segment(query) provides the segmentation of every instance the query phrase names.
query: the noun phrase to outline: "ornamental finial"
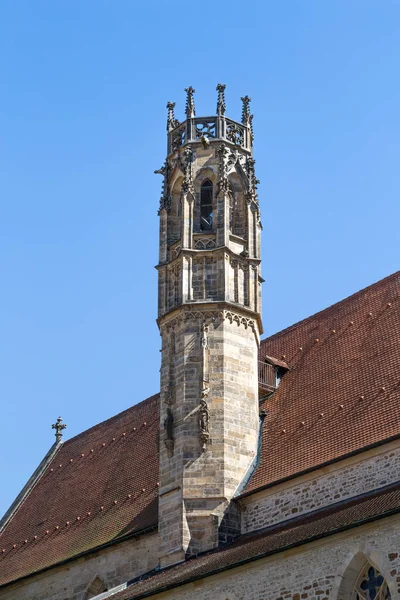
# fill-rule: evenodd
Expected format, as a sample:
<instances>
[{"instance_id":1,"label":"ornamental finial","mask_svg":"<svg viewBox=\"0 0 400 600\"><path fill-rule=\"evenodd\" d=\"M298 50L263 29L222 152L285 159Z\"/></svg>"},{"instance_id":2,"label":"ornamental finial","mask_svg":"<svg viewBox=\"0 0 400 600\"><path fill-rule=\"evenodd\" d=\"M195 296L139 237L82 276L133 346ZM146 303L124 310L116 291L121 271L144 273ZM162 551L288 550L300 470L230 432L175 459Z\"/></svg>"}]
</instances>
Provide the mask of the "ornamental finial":
<instances>
[{"instance_id":1,"label":"ornamental finial","mask_svg":"<svg viewBox=\"0 0 400 600\"><path fill-rule=\"evenodd\" d=\"M252 114L250 114L249 119L250 134L251 140L251 144L253 144L254 140L254 136L253 121L254 115Z\"/></svg>"},{"instance_id":2,"label":"ornamental finial","mask_svg":"<svg viewBox=\"0 0 400 600\"><path fill-rule=\"evenodd\" d=\"M194 96L195 90L192 86L190 86L184 90L187 94L186 101L186 114L187 118L194 118L195 114Z\"/></svg>"},{"instance_id":3,"label":"ornamental finial","mask_svg":"<svg viewBox=\"0 0 400 600\"><path fill-rule=\"evenodd\" d=\"M224 94L226 86L225 84L218 84L216 88L218 92L217 111L217 115L220 116L225 114L226 107L225 100L225 94Z\"/></svg>"},{"instance_id":4,"label":"ornamental finial","mask_svg":"<svg viewBox=\"0 0 400 600\"><path fill-rule=\"evenodd\" d=\"M251 99L246 95L246 96L241 98L242 104L243 102L242 113L242 122L244 125L248 126L250 121L250 106Z\"/></svg>"},{"instance_id":5,"label":"ornamental finial","mask_svg":"<svg viewBox=\"0 0 400 600\"><path fill-rule=\"evenodd\" d=\"M62 418L58 416L56 423L52 425L52 429L55 429L56 431L55 435L56 439L56 443L60 442L62 438L62 430L64 430L67 426L66 424L62 423Z\"/></svg>"},{"instance_id":6,"label":"ornamental finial","mask_svg":"<svg viewBox=\"0 0 400 600\"><path fill-rule=\"evenodd\" d=\"M168 110L167 125L167 131L170 131L176 127L179 123L175 118L174 111L175 103L173 102L168 102L166 106Z\"/></svg>"}]
</instances>

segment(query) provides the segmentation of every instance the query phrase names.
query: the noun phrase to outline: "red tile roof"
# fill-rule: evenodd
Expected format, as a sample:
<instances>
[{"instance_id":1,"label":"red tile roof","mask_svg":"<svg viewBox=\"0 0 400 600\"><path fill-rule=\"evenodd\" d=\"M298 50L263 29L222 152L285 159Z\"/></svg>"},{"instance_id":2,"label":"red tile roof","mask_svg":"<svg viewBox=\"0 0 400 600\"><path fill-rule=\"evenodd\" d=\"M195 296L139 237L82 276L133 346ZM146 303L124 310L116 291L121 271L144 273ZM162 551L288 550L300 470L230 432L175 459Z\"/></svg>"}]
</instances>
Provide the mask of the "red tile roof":
<instances>
[{"instance_id":1,"label":"red tile roof","mask_svg":"<svg viewBox=\"0 0 400 600\"><path fill-rule=\"evenodd\" d=\"M35 572L101 545L114 541L157 524L158 472L158 394L65 442L0 536L0 585Z\"/></svg>"},{"instance_id":2,"label":"red tile roof","mask_svg":"<svg viewBox=\"0 0 400 600\"><path fill-rule=\"evenodd\" d=\"M284 376L277 391L261 404L268 414L264 421L260 463L245 490L251 491L289 477L381 441L400 434L400 271L373 285L297 324L264 340L261 345L260 358L269 355L285 361L290 369Z\"/></svg>"},{"instance_id":3,"label":"red tile roof","mask_svg":"<svg viewBox=\"0 0 400 600\"><path fill-rule=\"evenodd\" d=\"M311 514L276 525L256 534L243 536L228 546L188 560L171 568L163 570L146 579L134 583L125 590L112 596L112 600L138 600L192 581L204 578L220 571L292 548L319 538L352 528L381 517L400 512L400 483L378 492L368 493L354 500L340 503L334 506L316 511Z\"/></svg>"},{"instance_id":4,"label":"red tile roof","mask_svg":"<svg viewBox=\"0 0 400 600\"><path fill-rule=\"evenodd\" d=\"M244 492L250 492L370 445L400 435L400 273L396 273L337 304L263 341L259 357L272 356L287 363L290 369L284 376L277 392L262 403L268 414L264 422L260 463ZM0 535L0 586L157 524L158 438L159 419L157 395L65 442Z\"/></svg>"}]
</instances>

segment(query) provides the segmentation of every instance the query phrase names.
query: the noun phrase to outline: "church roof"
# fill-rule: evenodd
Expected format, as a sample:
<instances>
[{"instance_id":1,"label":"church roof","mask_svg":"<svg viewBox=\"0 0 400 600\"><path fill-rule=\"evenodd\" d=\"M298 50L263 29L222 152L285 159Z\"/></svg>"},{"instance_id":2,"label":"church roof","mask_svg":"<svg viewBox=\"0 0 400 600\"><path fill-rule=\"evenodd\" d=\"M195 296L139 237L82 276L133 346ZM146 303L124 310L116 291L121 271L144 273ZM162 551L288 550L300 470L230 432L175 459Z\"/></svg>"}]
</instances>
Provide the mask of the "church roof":
<instances>
[{"instance_id":1,"label":"church roof","mask_svg":"<svg viewBox=\"0 0 400 600\"><path fill-rule=\"evenodd\" d=\"M265 340L261 344L260 359L267 355L283 359L290 368L284 376L277 391L262 403L267 415L264 421L260 462L246 489L247 493L272 484L400 434L400 271Z\"/></svg>"},{"instance_id":2,"label":"church roof","mask_svg":"<svg viewBox=\"0 0 400 600\"><path fill-rule=\"evenodd\" d=\"M259 357L272 356L287 364L290 370L284 374L278 390L261 404L268 414L264 420L262 446L258 465L243 494L249 493L400 435L400 271L317 314L263 341ZM5 527L0 537L0 586L157 525L159 399L156 395L63 443Z\"/></svg>"},{"instance_id":3,"label":"church roof","mask_svg":"<svg viewBox=\"0 0 400 600\"><path fill-rule=\"evenodd\" d=\"M156 395L63 443L37 483L24 500L0 536L0 585L46 568L92 549L144 530L157 524L158 474L158 430L159 424L158 399Z\"/></svg>"},{"instance_id":4,"label":"church roof","mask_svg":"<svg viewBox=\"0 0 400 600\"><path fill-rule=\"evenodd\" d=\"M155 573L145 579L139 578L121 592L111 596L112 600L138 600L184 584L207 577L227 569L254 561L336 533L342 532L377 519L393 515L400 512L400 482L380 490L367 493L352 500L343 501L333 505L270 527L256 533L242 536L229 545L193 558L170 568Z\"/></svg>"}]
</instances>

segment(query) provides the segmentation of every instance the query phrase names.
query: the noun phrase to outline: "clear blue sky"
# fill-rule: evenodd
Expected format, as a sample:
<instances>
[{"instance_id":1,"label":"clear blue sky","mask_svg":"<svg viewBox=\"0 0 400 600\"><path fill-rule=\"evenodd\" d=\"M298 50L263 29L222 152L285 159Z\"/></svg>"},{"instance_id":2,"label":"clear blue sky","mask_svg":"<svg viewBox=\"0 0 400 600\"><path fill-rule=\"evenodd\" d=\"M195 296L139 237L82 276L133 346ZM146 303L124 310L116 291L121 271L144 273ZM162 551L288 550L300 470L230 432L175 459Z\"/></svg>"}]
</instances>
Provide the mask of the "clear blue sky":
<instances>
[{"instance_id":1,"label":"clear blue sky","mask_svg":"<svg viewBox=\"0 0 400 600\"><path fill-rule=\"evenodd\" d=\"M217 82L227 83L227 115L240 118L240 96L251 95L256 141L255 148L263 225L264 324L267 333L273 333L333 303L399 269L400 213L399 123L400 105L400 3L394 0L262 0L246 2L235 0L191 2L187 0L76 0L62 1L2 0L0 7L0 270L1 274L0 363L1 418L0 447L1 488L0 513L4 512L55 439L50 426L60 414L69 426L64 435L68 438L158 391L160 344L156 323L156 265L158 248L158 205L162 179L152 172L163 164L166 142L166 101L177 101L177 116L183 119L185 86L195 86L197 115L215 114Z\"/></svg>"}]
</instances>

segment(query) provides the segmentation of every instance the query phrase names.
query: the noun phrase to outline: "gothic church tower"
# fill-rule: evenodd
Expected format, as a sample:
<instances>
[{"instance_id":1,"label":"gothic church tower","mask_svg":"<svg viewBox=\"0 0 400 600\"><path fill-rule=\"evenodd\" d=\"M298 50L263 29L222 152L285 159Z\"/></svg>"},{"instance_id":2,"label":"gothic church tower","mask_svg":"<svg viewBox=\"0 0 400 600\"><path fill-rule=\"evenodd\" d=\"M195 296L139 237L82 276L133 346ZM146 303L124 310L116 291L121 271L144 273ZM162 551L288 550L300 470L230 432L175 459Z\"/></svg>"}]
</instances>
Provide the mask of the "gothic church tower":
<instances>
[{"instance_id":1,"label":"gothic church tower","mask_svg":"<svg viewBox=\"0 0 400 600\"><path fill-rule=\"evenodd\" d=\"M165 566L183 560L184 556L217 547L219 540L228 539L234 528L234 520L229 511L229 502L251 467L256 455L259 429L257 364L259 341L261 332L260 216L256 190L257 182L254 171L252 117L247 96L242 99L243 106L241 124L225 116L224 85L218 84L217 116L195 117L194 88L186 88L186 118L182 123L175 119L173 103L168 103L168 151L164 166L158 171L164 178L160 210L160 233L158 307L158 322L162 339L159 519L160 549L160 565Z\"/></svg>"}]
</instances>

